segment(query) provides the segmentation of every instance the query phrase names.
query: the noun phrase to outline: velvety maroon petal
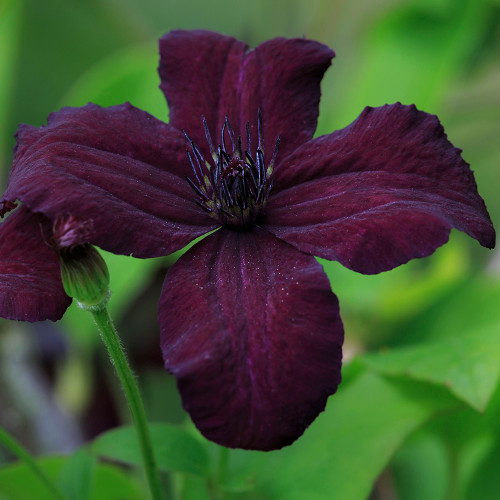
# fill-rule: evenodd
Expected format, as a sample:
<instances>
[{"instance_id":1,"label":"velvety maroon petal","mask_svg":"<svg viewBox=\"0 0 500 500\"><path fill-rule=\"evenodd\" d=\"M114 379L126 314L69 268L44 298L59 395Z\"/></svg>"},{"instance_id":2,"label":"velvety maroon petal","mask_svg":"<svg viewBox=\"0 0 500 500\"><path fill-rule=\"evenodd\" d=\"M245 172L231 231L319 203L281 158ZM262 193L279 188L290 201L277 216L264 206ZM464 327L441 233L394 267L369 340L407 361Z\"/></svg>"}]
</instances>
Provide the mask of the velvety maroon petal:
<instances>
[{"instance_id":1,"label":"velvety maroon petal","mask_svg":"<svg viewBox=\"0 0 500 500\"><path fill-rule=\"evenodd\" d=\"M249 120L254 149L257 144L257 114L260 107L263 115L265 151L270 159L277 137L282 136L280 155L286 155L313 136L316 127L320 94L320 82L335 53L320 43L300 38L294 39L277 38L266 42L248 52L246 45L233 38L206 31L172 31L160 40L160 67L161 87L169 103L171 124L180 129L184 129L207 154L206 143L201 116L205 116L214 142L219 143L222 125L227 114L234 130L246 140L245 124Z\"/></svg>"},{"instance_id":2,"label":"velvety maroon petal","mask_svg":"<svg viewBox=\"0 0 500 500\"><path fill-rule=\"evenodd\" d=\"M10 215L0 226L0 316L4 318L34 322L49 319L54 321L60 319L72 301L65 293L61 282L60 269L57 253L48 243L51 233L51 225L49 220L41 215L30 212L24 207L20 207L17 211Z\"/></svg>"},{"instance_id":3,"label":"velvety maroon petal","mask_svg":"<svg viewBox=\"0 0 500 500\"><path fill-rule=\"evenodd\" d=\"M206 120L214 142L219 143L221 130L226 114L238 109L237 87L247 45L233 38L204 30L187 31L175 30L162 37L159 42L160 57L159 72L161 83L160 87L165 94L169 107L169 123L180 130L185 130L207 156L209 154L202 121L202 115Z\"/></svg>"},{"instance_id":4,"label":"velvety maroon petal","mask_svg":"<svg viewBox=\"0 0 500 500\"><path fill-rule=\"evenodd\" d=\"M427 256L447 241L452 226L465 232L487 247L492 248L495 242L495 233L483 201L478 194L473 175L468 165L448 140L437 117L417 110L414 106L404 106L398 103L377 108L366 108L357 120L345 129L309 142L283 160L282 168L276 172L274 189L267 205L267 212L263 226L276 235L305 252L340 262L348 268L367 274L389 270L414 258Z\"/></svg>"},{"instance_id":5,"label":"velvety maroon petal","mask_svg":"<svg viewBox=\"0 0 500 500\"><path fill-rule=\"evenodd\" d=\"M177 378L184 406L201 432L209 439L226 446L265 450L280 448L294 441L324 408L327 396L335 392L340 381L341 351L343 332L337 300L321 267L314 258L306 255L261 229L245 232L236 232L222 229L207 237L187 252L168 272L159 305L159 316L165 365Z\"/></svg>"},{"instance_id":6,"label":"velvety maroon petal","mask_svg":"<svg viewBox=\"0 0 500 500\"><path fill-rule=\"evenodd\" d=\"M335 54L331 49L320 43L302 38L288 39L276 38L258 46L247 55L242 72L240 91L240 124L241 130L248 120L254 132L252 136L257 137L257 109L261 109L263 117L264 145L267 161L271 158L277 138L281 135L278 159L283 158L302 144L311 139L316 129L319 110L320 92L320 83Z\"/></svg>"},{"instance_id":7,"label":"velvety maroon petal","mask_svg":"<svg viewBox=\"0 0 500 500\"><path fill-rule=\"evenodd\" d=\"M186 142L181 132L129 104L107 108L90 104L82 108L66 108L49 116L47 126L39 128L24 125L19 128L12 172L3 200L21 199L32 211L41 212L52 219L61 214L69 214L83 221L92 220L95 234L91 242L109 251L141 257L151 257L168 254L183 247L190 241L218 225L192 201L197 197L183 176L190 171L186 151Z\"/></svg>"}]
</instances>

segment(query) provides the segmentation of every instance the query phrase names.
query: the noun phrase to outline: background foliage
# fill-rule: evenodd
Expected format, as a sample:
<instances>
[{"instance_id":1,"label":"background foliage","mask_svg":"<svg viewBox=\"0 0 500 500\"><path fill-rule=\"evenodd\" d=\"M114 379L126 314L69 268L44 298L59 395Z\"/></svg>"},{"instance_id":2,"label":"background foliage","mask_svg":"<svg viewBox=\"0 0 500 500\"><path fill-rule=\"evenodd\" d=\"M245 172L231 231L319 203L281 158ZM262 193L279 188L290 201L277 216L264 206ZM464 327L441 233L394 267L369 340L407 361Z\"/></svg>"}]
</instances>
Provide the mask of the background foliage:
<instances>
[{"instance_id":1,"label":"background foliage","mask_svg":"<svg viewBox=\"0 0 500 500\"><path fill-rule=\"evenodd\" d=\"M430 257L377 276L360 276L335 263L321 261L340 300L346 331L344 381L325 411L295 445L273 453L225 451L201 438L182 410L173 379L163 371L159 350L156 304L165 270L177 257L142 261L105 254L112 275L112 312L139 377L151 420L156 422L153 433L166 490L171 498L297 499L478 500L498 498L500 451L500 257L454 230L450 243ZM401 101L439 116L451 140L471 164L496 228L500 227L499 165L500 109L500 1L494 0L239 0L0 0L0 168L5 183L10 166L13 135L19 122L42 125L49 113L67 105L79 106L91 101L105 106L127 101L167 121L168 111L157 84L157 38L173 28L208 28L238 37L253 46L273 36L306 36L332 46L338 54L324 81L318 135L346 126L366 107ZM30 325L5 321L0 322L0 423L36 454L56 453L39 461L72 500L146 499L143 480L136 468L124 468L112 460L118 457L130 465L138 462L137 444L130 428L108 430L128 421L127 412L90 320L72 305L62 322ZM51 498L25 468L0 449L0 499Z\"/></svg>"}]
</instances>

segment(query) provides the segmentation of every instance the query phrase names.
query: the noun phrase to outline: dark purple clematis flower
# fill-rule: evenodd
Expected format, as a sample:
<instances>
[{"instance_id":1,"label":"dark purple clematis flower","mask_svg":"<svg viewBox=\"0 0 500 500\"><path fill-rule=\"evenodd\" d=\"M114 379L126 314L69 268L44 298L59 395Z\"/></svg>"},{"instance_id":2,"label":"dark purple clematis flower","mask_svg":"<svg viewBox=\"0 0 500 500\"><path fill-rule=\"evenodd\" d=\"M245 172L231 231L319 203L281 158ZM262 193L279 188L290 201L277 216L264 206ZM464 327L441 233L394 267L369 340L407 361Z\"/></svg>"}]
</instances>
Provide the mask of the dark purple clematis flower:
<instances>
[{"instance_id":1,"label":"dark purple clematis flower","mask_svg":"<svg viewBox=\"0 0 500 500\"><path fill-rule=\"evenodd\" d=\"M273 39L249 51L246 45L232 38L205 31L174 31L160 39L160 84L170 107L169 125L128 104L106 108L90 104L82 108L66 108L49 116L46 127L19 127L13 167L3 201L6 212L17 199L25 205L2 224L0 255L2 264L1 315L30 321L60 318L68 304L58 276L57 252L44 243L58 217L65 216L65 235L81 234L77 228L92 220L92 233L85 232L87 241L109 251L144 258L170 254L196 238L219 228L188 250L168 272L159 305L161 341L166 368L176 376L184 405L199 429L207 437L225 446L267 450L291 444L323 409L328 396L336 391L340 378L343 331L338 302L315 256L336 260L352 270L368 274L384 272L415 258L427 256L447 241L452 227L462 230L490 249L494 246L495 232L468 165L448 140L437 118L401 103L366 109L349 127L313 140L318 114L321 80L334 54L327 46L305 39ZM80 244L77 236L64 244Z\"/></svg>"}]
</instances>

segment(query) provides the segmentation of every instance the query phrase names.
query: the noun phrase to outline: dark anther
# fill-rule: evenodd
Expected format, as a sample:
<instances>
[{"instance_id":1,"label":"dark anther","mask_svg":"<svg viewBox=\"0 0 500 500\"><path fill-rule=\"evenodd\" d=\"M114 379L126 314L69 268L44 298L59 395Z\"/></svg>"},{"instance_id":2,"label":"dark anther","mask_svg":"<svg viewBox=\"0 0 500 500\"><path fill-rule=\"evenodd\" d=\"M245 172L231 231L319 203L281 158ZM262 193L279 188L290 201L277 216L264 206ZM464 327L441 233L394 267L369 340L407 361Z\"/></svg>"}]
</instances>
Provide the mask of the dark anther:
<instances>
[{"instance_id":1,"label":"dark anther","mask_svg":"<svg viewBox=\"0 0 500 500\"><path fill-rule=\"evenodd\" d=\"M204 116L202 116L203 124L206 138L209 146L210 152L213 156L216 154L212 139L209 131L207 123Z\"/></svg>"},{"instance_id":2,"label":"dark anther","mask_svg":"<svg viewBox=\"0 0 500 500\"><path fill-rule=\"evenodd\" d=\"M220 144L215 148L206 119L202 117L204 131L211 157L210 161L206 160L201 151L185 131L184 133L191 149L186 153L194 175L194 182L190 177L186 178L198 198L195 202L211 216L216 218L224 225L232 227L245 227L254 223L264 210L266 202L272 186L271 176L278 152L280 137L277 139L270 163L266 167L264 159L262 114L259 109L257 123L257 149L252 152L250 122L245 124L246 140L246 150L243 146L241 135L236 136L227 116L222 124ZM226 136L230 139L231 150L226 142Z\"/></svg>"}]
</instances>

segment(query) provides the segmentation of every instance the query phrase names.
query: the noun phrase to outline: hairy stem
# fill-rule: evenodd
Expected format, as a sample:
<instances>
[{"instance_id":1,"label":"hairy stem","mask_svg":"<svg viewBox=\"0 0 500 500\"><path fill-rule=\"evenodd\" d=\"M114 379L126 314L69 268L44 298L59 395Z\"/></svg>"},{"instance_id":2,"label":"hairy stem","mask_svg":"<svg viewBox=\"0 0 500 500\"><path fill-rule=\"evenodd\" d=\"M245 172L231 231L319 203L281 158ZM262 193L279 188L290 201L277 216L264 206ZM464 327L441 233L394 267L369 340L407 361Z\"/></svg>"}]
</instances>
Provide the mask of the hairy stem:
<instances>
[{"instance_id":1,"label":"hairy stem","mask_svg":"<svg viewBox=\"0 0 500 500\"><path fill-rule=\"evenodd\" d=\"M153 500L162 500L163 496L159 477L153 452L152 444L143 403L140 395L139 390L116 331L109 315L106 307L100 308L89 308L89 309L100 332L121 383L132 414L136 429L138 434L145 471Z\"/></svg>"}]
</instances>

